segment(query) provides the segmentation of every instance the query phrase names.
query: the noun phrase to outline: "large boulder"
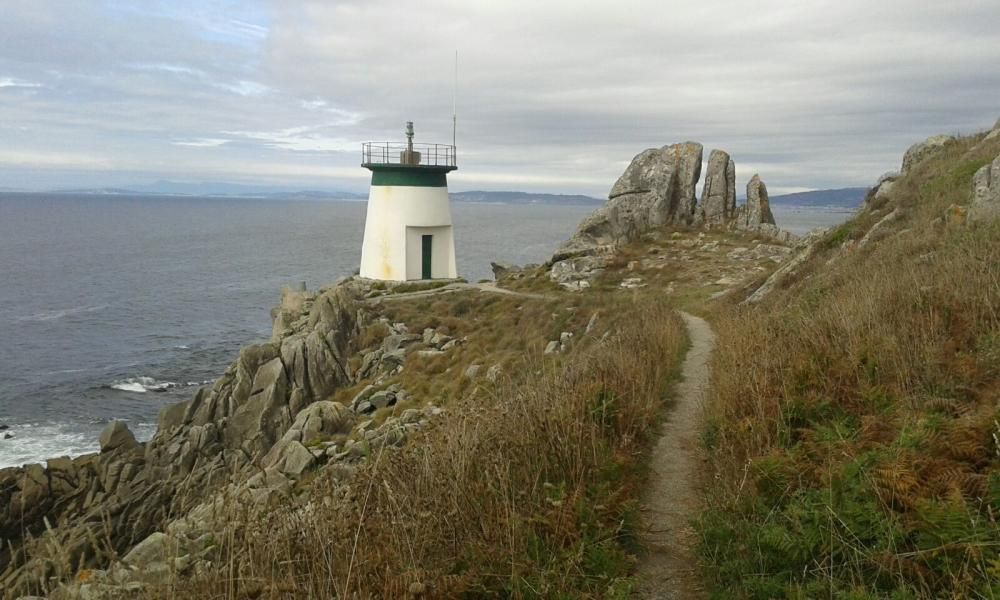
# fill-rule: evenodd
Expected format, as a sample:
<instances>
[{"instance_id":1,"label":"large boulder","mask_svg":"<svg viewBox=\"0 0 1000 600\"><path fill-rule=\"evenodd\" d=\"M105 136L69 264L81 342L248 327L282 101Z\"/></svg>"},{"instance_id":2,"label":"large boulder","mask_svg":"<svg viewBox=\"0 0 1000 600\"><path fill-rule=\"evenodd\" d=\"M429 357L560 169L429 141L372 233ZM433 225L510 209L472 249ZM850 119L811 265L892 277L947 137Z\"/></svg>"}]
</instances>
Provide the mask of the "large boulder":
<instances>
[{"instance_id":1,"label":"large boulder","mask_svg":"<svg viewBox=\"0 0 1000 600\"><path fill-rule=\"evenodd\" d=\"M701 172L703 146L696 142L689 141L656 149L648 149L636 156L609 192L609 204L619 206L619 220L628 223L634 223L639 235L651 228L667 224L690 224L694 218L697 201L695 191Z\"/></svg>"},{"instance_id":2,"label":"large boulder","mask_svg":"<svg viewBox=\"0 0 1000 600\"><path fill-rule=\"evenodd\" d=\"M1000 156L997 156L991 163L983 166L976 172L973 178L973 200L968 212L968 218L970 222L991 220L1000 217Z\"/></svg>"},{"instance_id":3,"label":"large boulder","mask_svg":"<svg viewBox=\"0 0 1000 600\"><path fill-rule=\"evenodd\" d=\"M697 203L695 190L700 177L703 148L701 144L691 141L655 149L648 149L637 155L612 187L607 204L594 212L580 224L575 235L560 248L553 257L552 262L580 256L605 253L617 244L634 240L645 233L668 224L689 225L695 220Z\"/></svg>"},{"instance_id":4,"label":"large boulder","mask_svg":"<svg viewBox=\"0 0 1000 600\"><path fill-rule=\"evenodd\" d=\"M698 212L700 220L704 226L709 227L726 224L732 219L736 206L735 179L735 164L732 158L725 152L717 149L711 151L707 167L702 197Z\"/></svg>"},{"instance_id":5,"label":"large boulder","mask_svg":"<svg viewBox=\"0 0 1000 600\"><path fill-rule=\"evenodd\" d=\"M985 135L984 141L992 140L1000 137L1000 119L998 119L989 132Z\"/></svg>"},{"instance_id":6,"label":"large boulder","mask_svg":"<svg viewBox=\"0 0 1000 600\"><path fill-rule=\"evenodd\" d=\"M752 228L762 224L769 224L774 225L775 221L769 206L769 199L766 186L757 173L749 181L746 188L747 200L747 227Z\"/></svg>"},{"instance_id":7,"label":"large boulder","mask_svg":"<svg viewBox=\"0 0 1000 600\"><path fill-rule=\"evenodd\" d=\"M772 230L781 231L775 227L775 221L769 206L769 200L766 186L756 173L748 183L746 188L747 198L746 203L737 208L731 221L731 227L738 230L755 231L770 235Z\"/></svg>"},{"instance_id":8,"label":"large boulder","mask_svg":"<svg viewBox=\"0 0 1000 600\"><path fill-rule=\"evenodd\" d=\"M129 448L136 447L138 444L134 436L125 423L117 420L108 424L103 430L100 435L99 440L101 452L109 452L122 447Z\"/></svg>"},{"instance_id":9,"label":"large boulder","mask_svg":"<svg viewBox=\"0 0 1000 600\"><path fill-rule=\"evenodd\" d=\"M954 140L954 136L948 135L936 135L930 137L923 141L913 145L905 152L902 162L901 172L904 174L908 172L916 165L927 158L950 142Z\"/></svg>"},{"instance_id":10,"label":"large boulder","mask_svg":"<svg viewBox=\"0 0 1000 600\"><path fill-rule=\"evenodd\" d=\"M890 197L896 182L902 175L898 172L886 172L876 182L866 193L864 200L863 207L868 208L874 205L879 205Z\"/></svg>"},{"instance_id":11,"label":"large boulder","mask_svg":"<svg viewBox=\"0 0 1000 600\"><path fill-rule=\"evenodd\" d=\"M572 291L579 291L589 287L594 280L606 267L609 260L603 256L583 256L563 260L554 263L550 271L550 280Z\"/></svg>"}]
</instances>

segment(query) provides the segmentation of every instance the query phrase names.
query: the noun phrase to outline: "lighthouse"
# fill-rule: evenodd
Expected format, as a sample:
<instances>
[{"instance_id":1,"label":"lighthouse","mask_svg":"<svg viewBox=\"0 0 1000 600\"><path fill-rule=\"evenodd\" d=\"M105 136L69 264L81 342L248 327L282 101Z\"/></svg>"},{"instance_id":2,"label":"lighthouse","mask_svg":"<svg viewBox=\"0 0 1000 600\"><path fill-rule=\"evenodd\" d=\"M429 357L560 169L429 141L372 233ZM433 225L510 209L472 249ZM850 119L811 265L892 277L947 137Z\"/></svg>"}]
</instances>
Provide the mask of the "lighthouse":
<instances>
[{"instance_id":1,"label":"lighthouse","mask_svg":"<svg viewBox=\"0 0 1000 600\"><path fill-rule=\"evenodd\" d=\"M455 145L441 144L414 144L413 122L406 122L406 143L368 142L362 145L362 166L372 171L359 275L371 279L396 281L457 278L453 231L447 185L447 173L457 169Z\"/></svg>"}]
</instances>

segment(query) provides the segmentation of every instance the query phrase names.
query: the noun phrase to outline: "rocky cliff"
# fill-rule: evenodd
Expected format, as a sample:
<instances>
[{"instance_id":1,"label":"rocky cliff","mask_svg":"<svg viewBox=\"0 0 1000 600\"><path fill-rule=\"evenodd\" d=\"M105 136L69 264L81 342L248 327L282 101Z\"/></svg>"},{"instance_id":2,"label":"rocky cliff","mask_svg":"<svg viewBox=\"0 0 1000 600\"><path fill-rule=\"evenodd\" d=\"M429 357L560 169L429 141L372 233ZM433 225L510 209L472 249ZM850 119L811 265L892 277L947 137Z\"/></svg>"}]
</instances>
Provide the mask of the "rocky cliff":
<instances>
[{"instance_id":1,"label":"rocky cliff","mask_svg":"<svg viewBox=\"0 0 1000 600\"><path fill-rule=\"evenodd\" d=\"M288 474L299 473L316 461L300 442L315 432L341 431L349 419L342 406L307 409L353 379L348 359L353 352L352 343L367 314L359 300L360 288L350 282L316 293L286 291L274 313L274 333L270 341L245 348L213 386L200 389L191 400L162 409L156 434L148 443L139 444L122 423L112 423L101 436L101 453L0 471L0 587L8 593L48 590L50 578L61 576L60 570L105 565L227 485L244 482L267 468Z\"/></svg>"}]
</instances>

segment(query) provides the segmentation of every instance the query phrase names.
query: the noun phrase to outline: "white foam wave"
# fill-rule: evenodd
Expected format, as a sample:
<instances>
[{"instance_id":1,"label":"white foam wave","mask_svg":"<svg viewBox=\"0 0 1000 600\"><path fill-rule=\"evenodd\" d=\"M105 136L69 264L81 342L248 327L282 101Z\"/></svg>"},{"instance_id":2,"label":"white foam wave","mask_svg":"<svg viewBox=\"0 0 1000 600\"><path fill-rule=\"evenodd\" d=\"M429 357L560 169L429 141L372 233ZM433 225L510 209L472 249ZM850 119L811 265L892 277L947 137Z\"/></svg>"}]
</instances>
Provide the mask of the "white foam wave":
<instances>
[{"instance_id":1,"label":"white foam wave","mask_svg":"<svg viewBox=\"0 0 1000 600\"><path fill-rule=\"evenodd\" d=\"M46 311L20 317L14 320L17 322L24 322L29 321L42 322L55 320L70 316L100 311L110 307L111 306L107 304L92 306L82 306L50 311Z\"/></svg>"},{"instance_id":2,"label":"white foam wave","mask_svg":"<svg viewBox=\"0 0 1000 600\"><path fill-rule=\"evenodd\" d=\"M181 383L166 381L160 381L150 377L141 376L117 381L113 382L109 387L116 390L138 393L155 392L162 392L172 388L183 387L189 387L212 384L214 380L206 380L201 382L191 381Z\"/></svg>"},{"instance_id":3,"label":"white foam wave","mask_svg":"<svg viewBox=\"0 0 1000 600\"><path fill-rule=\"evenodd\" d=\"M123 391L139 393L154 392L161 392L178 386L178 383L166 381L159 381L150 377L135 377L113 382L109 387L112 389Z\"/></svg>"},{"instance_id":4,"label":"white foam wave","mask_svg":"<svg viewBox=\"0 0 1000 600\"><path fill-rule=\"evenodd\" d=\"M87 424L71 423L47 423L12 424L8 431L14 436L6 440L0 432L0 468L14 467L34 462L43 462L48 459L63 456L73 457L99 451L98 438L104 422ZM152 423L128 424L139 441L146 441L155 433L156 425Z\"/></svg>"}]
</instances>

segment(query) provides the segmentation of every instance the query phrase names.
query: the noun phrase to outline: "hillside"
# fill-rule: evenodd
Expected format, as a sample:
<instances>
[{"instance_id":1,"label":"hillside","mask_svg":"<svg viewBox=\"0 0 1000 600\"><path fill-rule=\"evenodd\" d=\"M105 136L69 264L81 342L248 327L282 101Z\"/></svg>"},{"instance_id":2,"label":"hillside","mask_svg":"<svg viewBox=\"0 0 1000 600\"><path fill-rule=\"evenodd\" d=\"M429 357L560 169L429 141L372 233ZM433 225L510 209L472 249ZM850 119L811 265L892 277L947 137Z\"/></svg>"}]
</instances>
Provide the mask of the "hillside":
<instances>
[{"instance_id":1,"label":"hillside","mask_svg":"<svg viewBox=\"0 0 1000 600\"><path fill-rule=\"evenodd\" d=\"M857 209L862 203L868 188L853 187L834 189L818 190L771 196L770 200L772 204L817 207L834 207L848 209Z\"/></svg>"},{"instance_id":2,"label":"hillside","mask_svg":"<svg viewBox=\"0 0 1000 600\"><path fill-rule=\"evenodd\" d=\"M908 151L902 173L882 179L869 194L863 211L786 265L750 306L739 302L744 294L731 296L726 306L711 309L719 333L704 441L712 466L707 509L699 523L702 553L719 598L821 597L854 598L990 598L1000 589L1000 525L1000 452L997 409L1000 398L1000 186L989 191L989 163L1000 174L1000 127L991 133L956 139L941 136Z\"/></svg>"},{"instance_id":3,"label":"hillside","mask_svg":"<svg viewBox=\"0 0 1000 600\"><path fill-rule=\"evenodd\" d=\"M577 598L676 597L990 597L998 583L1000 475L996 405L1000 400L1000 164L1000 126L990 137L934 138L909 150L902 173L884 177L866 195L864 209L840 228L801 239L780 229L769 209L766 187L757 174L747 184L747 203L736 204L734 160L721 150L711 151L702 198L696 198L703 148L692 141L641 152L613 186L611 196L543 266L496 265L497 283L427 282L398 284L349 278L312 293L286 290L272 314L272 338L243 349L223 375L186 402L163 409L154 439L139 444L122 423L112 423L101 437L101 453L0 471L0 586L49 598L552 597ZM707 389L695 384L698 370L710 367Z\"/></svg>"},{"instance_id":4,"label":"hillside","mask_svg":"<svg viewBox=\"0 0 1000 600\"><path fill-rule=\"evenodd\" d=\"M463 192L452 192L448 195L453 201L466 202L496 203L513 204L538 204L561 205L598 205L603 204L604 200L582 195L538 193L515 191L465 191Z\"/></svg>"}]
</instances>

